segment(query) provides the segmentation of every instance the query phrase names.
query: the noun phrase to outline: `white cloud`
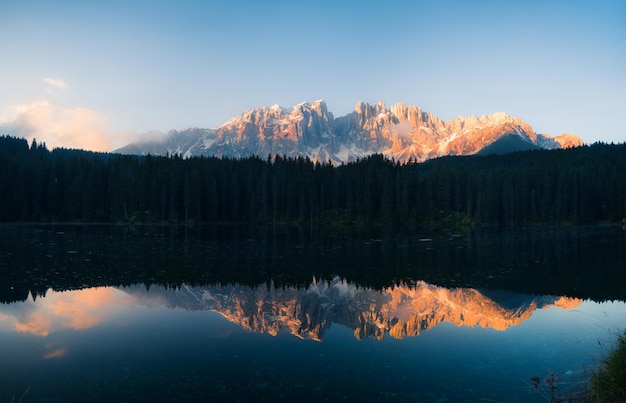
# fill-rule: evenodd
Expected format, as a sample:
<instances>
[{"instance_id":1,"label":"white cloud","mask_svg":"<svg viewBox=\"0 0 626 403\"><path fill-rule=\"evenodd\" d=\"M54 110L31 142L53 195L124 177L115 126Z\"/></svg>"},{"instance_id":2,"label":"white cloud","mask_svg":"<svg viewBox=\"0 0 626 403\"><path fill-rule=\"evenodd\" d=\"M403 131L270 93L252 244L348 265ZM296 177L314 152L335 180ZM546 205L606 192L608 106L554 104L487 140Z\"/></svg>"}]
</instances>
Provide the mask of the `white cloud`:
<instances>
[{"instance_id":1,"label":"white cloud","mask_svg":"<svg viewBox=\"0 0 626 403\"><path fill-rule=\"evenodd\" d=\"M44 78L44 82L49 85L53 87L61 89L65 89L67 88L67 84L64 80L60 79L48 78Z\"/></svg>"},{"instance_id":2,"label":"white cloud","mask_svg":"<svg viewBox=\"0 0 626 403\"><path fill-rule=\"evenodd\" d=\"M114 137L105 132L107 123L105 117L97 112L86 108L64 108L51 104L47 101L37 101L32 103L16 105L12 109L10 117L0 119L0 133L25 138L30 142L35 137L39 143L44 142L50 150L56 147L75 148L96 151L110 151L114 144Z\"/></svg>"},{"instance_id":3,"label":"white cloud","mask_svg":"<svg viewBox=\"0 0 626 403\"><path fill-rule=\"evenodd\" d=\"M402 138L408 138L411 134L413 128L411 126L410 122L406 121L403 121L399 123L392 126L391 129L397 135Z\"/></svg>"}]
</instances>

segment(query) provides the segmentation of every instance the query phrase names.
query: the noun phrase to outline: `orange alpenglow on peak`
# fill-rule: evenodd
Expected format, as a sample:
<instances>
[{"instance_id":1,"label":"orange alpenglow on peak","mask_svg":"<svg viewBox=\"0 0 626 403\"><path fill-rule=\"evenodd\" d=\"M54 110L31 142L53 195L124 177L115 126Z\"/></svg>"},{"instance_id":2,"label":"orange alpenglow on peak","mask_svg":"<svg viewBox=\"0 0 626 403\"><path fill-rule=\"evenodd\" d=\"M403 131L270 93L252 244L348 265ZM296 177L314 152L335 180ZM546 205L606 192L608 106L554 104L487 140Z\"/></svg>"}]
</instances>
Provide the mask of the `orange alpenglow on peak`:
<instances>
[{"instance_id":1,"label":"orange alpenglow on peak","mask_svg":"<svg viewBox=\"0 0 626 403\"><path fill-rule=\"evenodd\" d=\"M505 308L493 299L475 289L467 288L450 289L436 286L420 281L410 285L398 285L381 291L357 286L337 277L330 282L313 280L307 288L263 286L254 288L237 285L231 285L212 288L199 286L195 292L199 296L192 301L203 301L203 305L184 307L188 309L207 309L220 313L223 317L249 331L274 335L285 332L300 338L318 341L323 340L325 332L334 322L352 329L356 339L371 338L382 339L386 334L399 339L409 336L416 336L442 322L446 322L461 326L490 328L502 331L520 324L532 316L536 309L551 306L567 309L575 308L583 301L579 299L560 297L540 297L528 296L522 304L515 308Z\"/></svg>"},{"instance_id":2,"label":"orange alpenglow on peak","mask_svg":"<svg viewBox=\"0 0 626 403\"><path fill-rule=\"evenodd\" d=\"M388 107L382 100L373 105L360 101L356 103L353 112L336 118L329 112L325 101L321 99L313 102L303 102L290 108L284 108L276 104L269 107L260 107L246 111L214 129L190 129L179 131L171 130L164 141L133 143L114 152L130 154L180 154L184 156L219 156L235 158L274 155L302 156L319 161L330 161L338 164L351 162L375 154L384 154L400 162L411 160L418 162L441 156L477 154L504 138L513 137L518 140L500 142L496 152L501 153L531 149L545 149L564 148L582 145L583 141L577 135L565 134L555 137L535 133L529 124L504 112L499 112L489 115L459 117L445 121L419 107L398 103Z\"/></svg>"}]
</instances>

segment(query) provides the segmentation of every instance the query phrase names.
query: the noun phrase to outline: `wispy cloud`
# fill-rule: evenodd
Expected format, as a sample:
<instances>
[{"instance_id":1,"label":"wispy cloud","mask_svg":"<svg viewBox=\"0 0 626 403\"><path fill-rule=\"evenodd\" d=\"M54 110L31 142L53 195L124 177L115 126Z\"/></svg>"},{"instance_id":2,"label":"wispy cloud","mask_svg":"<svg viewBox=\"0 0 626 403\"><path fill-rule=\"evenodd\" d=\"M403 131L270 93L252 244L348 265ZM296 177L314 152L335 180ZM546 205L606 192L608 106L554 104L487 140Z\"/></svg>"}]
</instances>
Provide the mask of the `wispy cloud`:
<instances>
[{"instance_id":1,"label":"wispy cloud","mask_svg":"<svg viewBox=\"0 0 626 403\"><path fill-rule=\"evenodd\" d=\"M66 292L55 292L51 290L47 292L45 300L29 302L32 309L14 312L14 329L18 332L44 337L48 336L50 333L64 329L73 329L78 330L97 326L114 315L119 306L132 306L138 303L137 298L115 289L103 287ZM66 351L53 351L43 358L60 358Z\"/></svg>"},{"instance_id":2,"label":"wispy cloud","mask_svg":"<svg viewBox=\"0 0 626 403\"><path fill-rule=\"evenodd\" d=\"M64 80L60 79L50 78L44 78L43 81L50 86L61 89L65 89L67 88L67 84Z\"/></svg>"},{"instance_id":3,"label":"wispy cloud","mask_svg":"<svg viewBox=\"0 0 626 403\"><path fill-rule=\"evenodd\" d=\"M26 138L30 142L34 137L39 142L45 142L49 149L57 147L77 148L95 151L110 151L114 144L114 138L105 131L107 124L105 117L97 112L86 108L65 108L54 105L47 101L37 101L32 103L16 105L13 107L9 117L0 118L0 133Z\"/></svg>"},{"instance_id":4,"label":"wispy cloud","mask_svg":"<svg viewBox=\"0 0 626 403\"><path fill-rule=\"evenodd\" d=\"M26 316L15 323L15 330L22 333L29 333L35 335L44 337L48 335L52 326L51 320L40 312L32 312Z\"/></svg>"},{"instance_id":5,"label":"wispy cloud","mask_svg":"<svg viewBox=\"0 0 626 403\"><path fill-rule=\"evenodd\" d=\"M68 349L64 348L60 348L45 354L43 357L44 359L63 358L66 354Z\"/></svg>"}]
</instances>

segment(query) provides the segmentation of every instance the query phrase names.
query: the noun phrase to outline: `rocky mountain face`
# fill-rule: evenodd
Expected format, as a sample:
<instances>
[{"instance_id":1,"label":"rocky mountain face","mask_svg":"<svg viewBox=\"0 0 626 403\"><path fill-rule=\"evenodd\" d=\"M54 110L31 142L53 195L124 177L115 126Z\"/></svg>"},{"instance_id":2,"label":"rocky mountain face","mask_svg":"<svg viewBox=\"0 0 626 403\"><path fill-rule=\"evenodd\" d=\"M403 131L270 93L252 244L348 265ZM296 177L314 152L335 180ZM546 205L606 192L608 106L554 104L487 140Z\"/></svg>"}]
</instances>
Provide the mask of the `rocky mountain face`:
<instances>
[{"instance_id":1,"label":"rocky mountain face","mask_svg":"<svg viewBox=\"0 0 626 403\"><path fill-rule=\"evenodd\" d=\"M291 157L305 156L313 160L346 163L373 154L383 154L398 161L420 161L444 155L468 155L475 154L505 136L515 136L530 148L554 149L580 146L584 143L577 135L565 134L554 137L544 134L536 134L529 125L520 119L501 112L490 115L462 117L444 121L418 107L398 103L388 107L382 102L372 105L361 102L357 103L354 111L336 119L328 110L324 100L298 104L290 108L283 108L277 105L249 110L214 129L189 129L181 131L171 131L157 140L134 143L114 151L127 154L180 155L187 157L200 155L239 158L255 155L263 158L279 154Z\"/></svg>"},{"instance_id":2,"label":"rocky mountain face","mask_svg":"<svg viewBox=\"0 0 626 403\"><path fill-rule=\"evenodd\" d=\"M475 289L463 288L449 289L432 285L421 281L409 286L395 286L380 291L356 286L337 277L330 281L313 281L307 288L285 287L277 288L263 284L255 288L238 285L231 285L208 287L195 287L183 286L180 290L153 288L149 291L152 299L157 293L168 307L192 310L211 310L219 313L227 319L247 330L275 335L282 331L287 332L300 338L321 341L333 322L353 329L356 339L372 337L380 340L386 334L399 339L409 336L416 336L442 322L448 322L459 326L482 327L503 330L521 323L530 317L536 309L552 306L568 309L577 307L583 300L573 298L544 296L540 297L501 292L489 296ZM138 296L146 290L138 287L124 291Z\"/></svg>"}]
</instances>

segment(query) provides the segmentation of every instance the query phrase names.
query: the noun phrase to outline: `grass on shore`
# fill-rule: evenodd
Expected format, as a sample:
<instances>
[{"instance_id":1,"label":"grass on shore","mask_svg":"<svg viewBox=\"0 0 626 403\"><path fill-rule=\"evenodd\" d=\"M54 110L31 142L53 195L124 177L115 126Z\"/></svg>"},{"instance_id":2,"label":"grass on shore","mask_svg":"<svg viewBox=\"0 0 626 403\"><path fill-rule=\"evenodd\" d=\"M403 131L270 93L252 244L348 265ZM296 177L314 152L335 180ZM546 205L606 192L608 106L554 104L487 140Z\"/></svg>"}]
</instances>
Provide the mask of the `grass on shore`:
<instances>
[{"instance_id":1,"label":"grass on shore","mask_svg":"<svg viewBox=\"0 0 626 403\"><path fill-rule=\"evenodd\" d=\"M626 402L626 330L618 336L615 347L602 357L599 366L592 375L591 380L591 401L608 402Z\"/></svg>"},{"instance_id":2,"label":"grass on shore","mask_svg":"<svg viewBox=\"0 0 626 403\"><path fill-rule=\"evenodd\" d=\"M543 399L552 403L577 402L581 403L612 402L626 402L626 330L617 335L616 345L599 358L598 366L590 371L589 376L585 381L571 383L563 382L559 375L551 374L544 378L535 376L531 378L529 385L540 394Z\"/></svg>"}]
</instances>

